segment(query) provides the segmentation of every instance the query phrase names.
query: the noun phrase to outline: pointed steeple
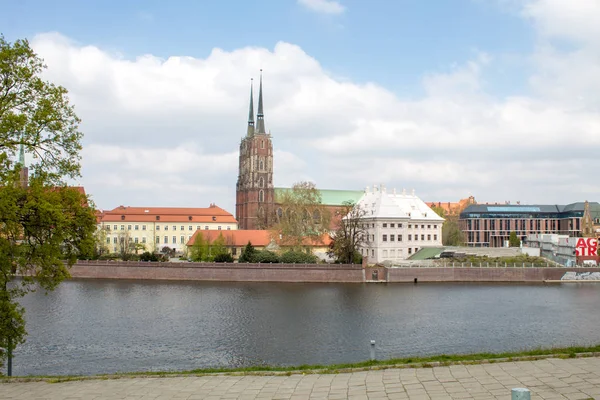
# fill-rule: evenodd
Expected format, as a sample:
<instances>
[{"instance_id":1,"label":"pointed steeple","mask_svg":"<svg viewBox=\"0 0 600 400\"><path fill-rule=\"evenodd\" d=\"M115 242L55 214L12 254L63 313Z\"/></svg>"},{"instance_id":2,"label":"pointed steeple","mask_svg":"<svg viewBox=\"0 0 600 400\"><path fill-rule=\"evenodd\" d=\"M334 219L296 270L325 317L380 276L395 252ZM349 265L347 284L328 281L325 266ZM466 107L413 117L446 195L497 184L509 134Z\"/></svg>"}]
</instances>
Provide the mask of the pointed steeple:
<instances>
[{"instance_id":1,"label":"pointed steeple","mask_svg":"<svg viewBox=\"0 0 600 400\"><path fill-rule=\"evenodd\" d=\"M264 120L263 105L262 82L262 68L260 71L260 75L259 98L258 107L257 120L257 124L256 133L259 133L266 134Z\"/></svg>"},{"instance_id":2,"label":"pointed steeple","mask_svg":"<svg viewBox=\"0 0 600 400\"><path fill-rule=\"evenodd\" d=\"M251 136L253 135L255 131L254 122L253 99L253 79L251 79L251 88L250 97L249 114L248 125L247 136Z\"/></svg>"},{"instance_id":3,"label":"pointed steeple","mask_svg":"<svg viewBox=\"0 0 600 400\"><path fill-rule=\"evenodd\" d=\"M19 155L19 163L23 168L25 165L25 157L24 146L21 142L20 146Z\"/></svg>"}]
</instances>

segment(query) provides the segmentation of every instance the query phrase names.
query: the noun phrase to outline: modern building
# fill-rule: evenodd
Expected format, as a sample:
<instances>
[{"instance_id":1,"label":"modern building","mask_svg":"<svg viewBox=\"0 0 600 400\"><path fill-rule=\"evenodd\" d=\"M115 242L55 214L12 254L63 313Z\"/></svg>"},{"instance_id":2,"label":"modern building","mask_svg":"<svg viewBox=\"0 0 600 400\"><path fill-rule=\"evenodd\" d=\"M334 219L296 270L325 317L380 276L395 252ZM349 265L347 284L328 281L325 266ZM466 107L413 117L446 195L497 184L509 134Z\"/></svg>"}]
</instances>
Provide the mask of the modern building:
<instances>
[{"instance_id":1,"label":"modern building","mask_svg":"<svg viewBox=\"0 0 600 400\"><path fill-rule=\"evenodd\" d=\"M368 257L368 263L376 263L406 259L424 247L442 247L442 226L444 219L438 215L424 202L413 193L408 195L404 190L398 194L395 189L389 193L384 186L374 186L372 190L366 189L357 204L365 214L362 218L364 228L367 238L359 250L364 257Z\"/></svg>"},{"instance_id":2,"label":"modern building","mask_svg":"<svg viewBox=\"0 0 600 400\"><path fill-rule=\"evenodd\" d=\"M572 266L577 264L576 250L576 245L578 238L567 236L569 235L549 234L531 234L527 236L525 243L528 248L540 249L540 256L566 266Z\"/></svg>"},{"instance_id":3,"label":"modern building","mask_svg":"<svg viewBox=\"0 0 600 400\"><path fill-rule=\"evenodd\" d=\"M186 248L186 244L197 230L229 231L238 229L237 222L232 214L211 203L208 208L177 208L155 207L138 207L120 206L112 210L99 211L98 216L98 228L103 234L103 240L109 252L118 252L122 242L137 244L141 251L160 252L165 246L182 253Z\"/></svg>"},{"instance_id":4,"label":"modern building","mask_svg":"<svg viewBox=\"0 0 600 400\"><path fill-rule=\"evenodd\" d=\"M481 204L470 205L460 215L460 228L465 234L467 245L475 247L499 247L506 246L512 231L519 237L523 241L528 235L539 234L557 234L572 237L580 237L584 232L589 233L595 230L600 222L600 204L596 202L588 203L587 201L563 205L559 205Z\"/></svg>"}]
</instances>

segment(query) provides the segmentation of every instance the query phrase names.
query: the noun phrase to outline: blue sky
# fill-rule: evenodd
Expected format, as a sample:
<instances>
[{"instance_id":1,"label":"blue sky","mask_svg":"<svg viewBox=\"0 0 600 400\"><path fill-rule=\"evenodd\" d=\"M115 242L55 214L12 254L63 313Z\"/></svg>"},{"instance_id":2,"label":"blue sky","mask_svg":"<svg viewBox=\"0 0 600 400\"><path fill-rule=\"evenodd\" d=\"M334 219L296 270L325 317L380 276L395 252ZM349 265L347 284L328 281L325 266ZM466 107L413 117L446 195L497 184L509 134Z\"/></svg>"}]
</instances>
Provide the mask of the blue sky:
<instances>
[{"instance_id":1,"label":"blue sky","mask_svg":"<svg viewBox=\"0 0 600 400\"><path fill-rule=\"evenodd\" d=\"M229 210L234 210L239 140L246 132L249 80L264 68L266 126L272 131L275 154L275 186L287 186L302 180L314 181L319 188L356 190L375 184L412 190L426 201L455 201L473 194L479 202L563 203L599 199L596 172L600 167L597 151L600 141L600 0L425 0L87 1L1 1L0 30L9 41L27 37L48 66L45 77L66 87L80 117L84 140L81 182L100 208L112 208L121 204L139 206L205 206L213 202Z\"/></svg>"},{"instance_id":2,"label":"blue sky","mask_svg":"<svg viewBox=\"0 0 600 400\"><path fill-rule=\"evenodd\" d=\"M0 25L8 39L32 36L41 32L57 31L81 43L96 45L120 53L129 58L148 53L165 58L174 55L206 57L214 47L231 50L247 46L271 48L279 41L294 43L321 62L324 68L336 75L360 82L372 81L386 86L402 97L421 94L417 83L424 71L445 71L453 64L471 58L478 50L502 56L521 56L530 52L534 44L534 33L530 25L511 10L492 1L458 0L368 0L346 0L343 4L346 9L341 15L317 14L293 0L151 1L86 1L72 0L44 1L7 1L0 16ZM520 77L503 79L506 69L512 69L510 63L488 73L501 81L495 88L500 94L522 84Z\"/></svg>"}]
</instances>

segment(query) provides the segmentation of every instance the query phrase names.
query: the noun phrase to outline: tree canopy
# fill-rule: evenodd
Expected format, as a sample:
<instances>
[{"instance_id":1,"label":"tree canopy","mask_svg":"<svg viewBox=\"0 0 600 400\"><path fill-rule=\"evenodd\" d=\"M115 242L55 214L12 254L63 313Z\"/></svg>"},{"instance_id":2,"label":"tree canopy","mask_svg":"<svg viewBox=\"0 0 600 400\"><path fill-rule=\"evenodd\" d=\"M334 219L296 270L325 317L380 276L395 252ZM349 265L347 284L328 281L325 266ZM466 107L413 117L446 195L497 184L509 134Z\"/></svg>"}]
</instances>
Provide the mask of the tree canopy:
<instances>
[{"instance_id":1,"label":"tree canopy","mask_svg":"<svg viewBox=\"0 0 600 400\"><path fill-rule=\"evenodd\" d=\"M83 193L67 186L67 180L80 176L80 156L82 133L78 130L80 121L69 103L66 89L43 80L40 75L45 66L24 39L9 43L0 35L0 349L0 362L7 358L10 371L12 349L25 340L24 311L16 299L37 287L50 291L69 275L68 268L80 257L90 257L94 251L96 222L95 215L91 202ZM34 158L28 167L31 172L28 182L20 180L20 172L25 166L15 157L21 149Z\"/></svg>"},{"instance_id":2,"label":"tree canopy","mask_svg":"<svg viewBox=\"0 0 600 400\"><path fill-rule=\"evenodd\" d=\"M331 218L329 210L321 203L321 195L315 184L311 182L300 182L293 185L292 188L283 192L278 200L281 209L281 213L277 215L277 222L274 227L274 236L280 236L280 245L284 246L293 250L301 250L306 246L306 242L319 243L322 239L323 234L328 232Z\"/></svg>"},{"instance_id":3,"label":"tree canopy","mask_svg":"<svg viewBox=\"0 0 600 400\"><path fill-rule=\"evenodd\" d=\"M339 211L341 219L338 227L332 235L333 239L328 253L330 257L334 257L337 262L350 264L362 262L362 257L358 250L360 246L369 244L369 237L363 219L367 211L352 202L348 201L343 203L342 207Z\"/></svg>"}]
</instances>

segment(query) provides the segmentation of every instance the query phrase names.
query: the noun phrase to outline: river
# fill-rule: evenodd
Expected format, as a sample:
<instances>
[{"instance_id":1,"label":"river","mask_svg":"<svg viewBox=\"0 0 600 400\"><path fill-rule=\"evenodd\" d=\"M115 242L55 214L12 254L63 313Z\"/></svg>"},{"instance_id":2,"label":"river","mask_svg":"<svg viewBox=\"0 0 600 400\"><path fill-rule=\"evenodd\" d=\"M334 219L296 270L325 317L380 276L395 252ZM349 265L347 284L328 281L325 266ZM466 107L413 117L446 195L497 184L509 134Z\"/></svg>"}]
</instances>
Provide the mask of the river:
<instances>
[{"instance_id":1,"label":"river","mask_svg":"<svg viewBox=\"0 0 600 400\"><path fill-rule=\"evenodd\" d=\"M327 364L362 361L369 358L370 340L376 340L376 356L381 359L395 357L448 353L495 352L543 347L600 344L600 284L394 284L314 284L175 282L96 280L74 280L62 283L54 292L29 294L21 300L26 309L27 342L16 350L13 366L15 375L92 374L139 371L178 370L220 366Z\"/></svg>"}]
</instances>

